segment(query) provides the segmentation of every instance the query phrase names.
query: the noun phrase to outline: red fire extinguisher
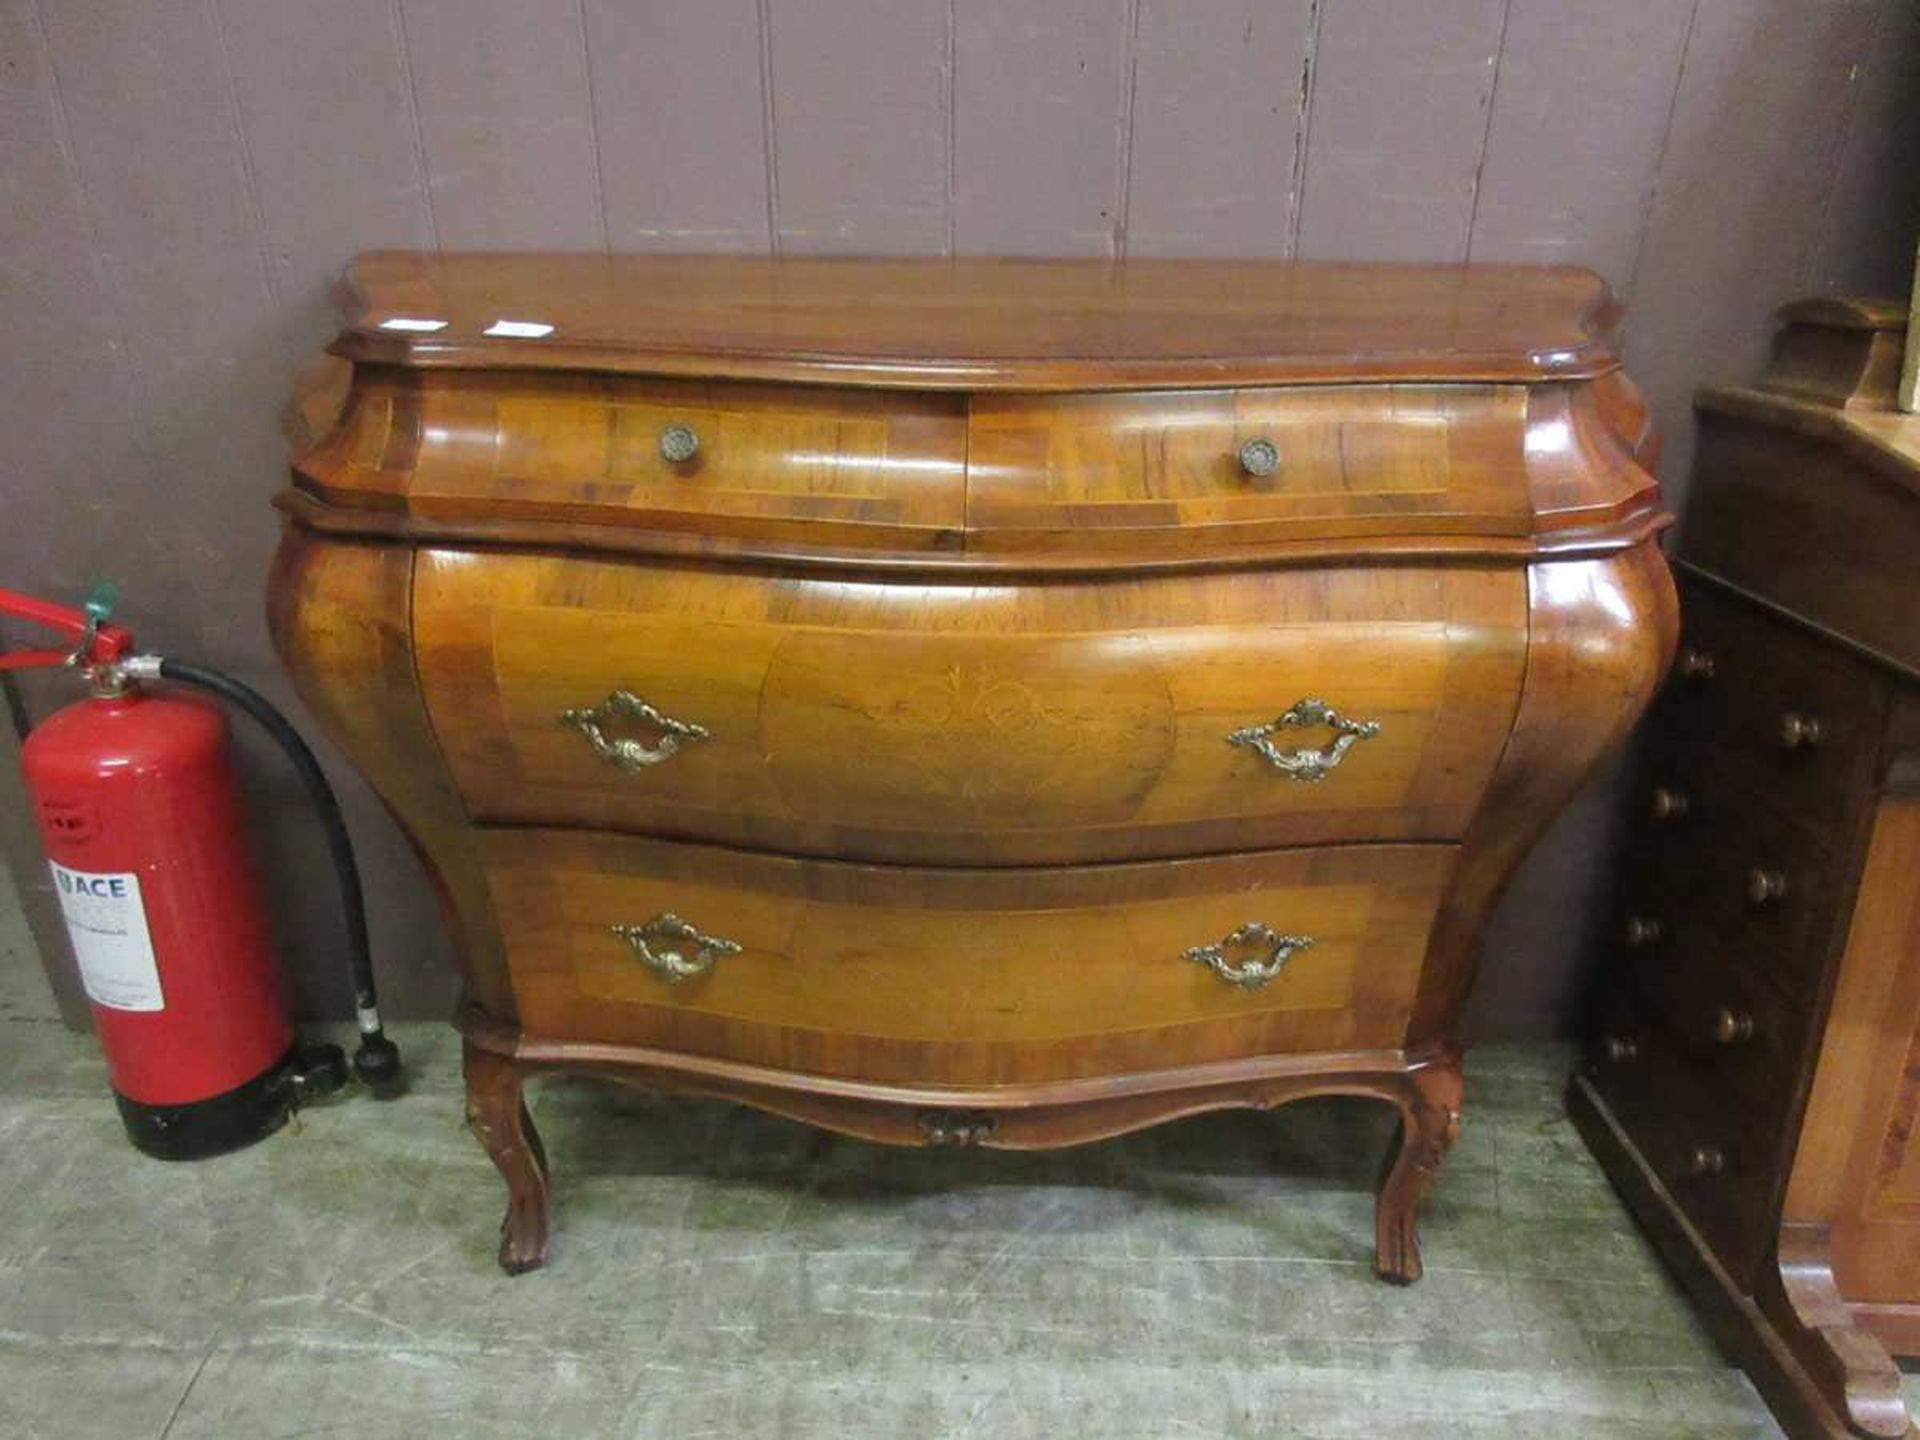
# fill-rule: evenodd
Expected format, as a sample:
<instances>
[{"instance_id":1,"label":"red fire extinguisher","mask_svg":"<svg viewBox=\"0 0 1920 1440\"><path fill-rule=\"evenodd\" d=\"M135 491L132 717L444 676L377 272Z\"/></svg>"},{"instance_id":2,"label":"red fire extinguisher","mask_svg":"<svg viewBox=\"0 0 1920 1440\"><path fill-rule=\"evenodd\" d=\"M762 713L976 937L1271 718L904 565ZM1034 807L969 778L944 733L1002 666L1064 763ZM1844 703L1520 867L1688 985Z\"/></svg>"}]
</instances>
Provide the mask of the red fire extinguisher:
<instances>
[{"instance_id":1,"label":"red fire extinguisher","mask_svg":"<svg viewBox=\"0 0 1920 1440\"><path fill-rule=\"evenodd\" d=\"M336 799L310 750L284 717L256 692L219 672L133 651L132 634L108 622L114 595L103 587L81 612L0 589L0 614L22 617L72 637L71 648L0 653L0 670L66 666L84 674L91 694L50 716L30 732L21 751L26 782L123 1121L135 1146L159 1158L195 1158L247 1144L277 1130L301 1101L340 1088L347 1066L338 1046L300 1046L294 1034L229 753L227 724L218 705L177 685L219 696L256 718L291 758L325 826L342 893L361 1035L352 1068L378 1092L394 1093L400 1072L398 1052L382 1031L373 981L358 873Z\"/></svg>"}]
</instances>

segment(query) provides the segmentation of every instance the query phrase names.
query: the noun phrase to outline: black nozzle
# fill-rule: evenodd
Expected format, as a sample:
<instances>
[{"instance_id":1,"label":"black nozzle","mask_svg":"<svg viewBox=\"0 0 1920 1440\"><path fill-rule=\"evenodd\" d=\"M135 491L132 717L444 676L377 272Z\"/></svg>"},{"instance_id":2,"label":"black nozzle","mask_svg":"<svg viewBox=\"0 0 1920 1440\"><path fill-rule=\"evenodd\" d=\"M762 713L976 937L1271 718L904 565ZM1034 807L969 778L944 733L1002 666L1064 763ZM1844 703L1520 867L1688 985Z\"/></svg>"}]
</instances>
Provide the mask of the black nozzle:
<instances>
[{"instance_id":1,"label":"black nozzle","mask_svg":"<svg viewBox=\"0 0 1920 1440\"><path fill-rule=\"evenodd\" d=\"M363 1035L352 1060L353 1073L372 1093L383 1098L397 1095L403 1086L400 1056L396 1045L381 1032Z\"/></svg>"}]
</instances>

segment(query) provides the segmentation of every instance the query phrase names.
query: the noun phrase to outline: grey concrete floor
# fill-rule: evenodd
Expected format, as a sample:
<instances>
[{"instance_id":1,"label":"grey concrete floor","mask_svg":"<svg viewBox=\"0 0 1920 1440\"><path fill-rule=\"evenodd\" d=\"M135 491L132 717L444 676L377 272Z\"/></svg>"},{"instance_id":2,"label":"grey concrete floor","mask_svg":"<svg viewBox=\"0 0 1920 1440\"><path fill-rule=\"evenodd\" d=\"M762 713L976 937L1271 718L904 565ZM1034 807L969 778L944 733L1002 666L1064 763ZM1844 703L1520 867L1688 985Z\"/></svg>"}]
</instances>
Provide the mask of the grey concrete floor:
<instances>
[{"instance_id":1,"label":"grey concrete floor","mask_svg":"<svg viewBox=\"0 0 1920 1440\"><path fill-rule=\"evenodd\" d=\"M171 1166L138 1157L122 1140L90 1041L43 1019L1 1021L0 1436L83 1437L750 1437L1582 1436L1584 1440L1778 1435L1747 1382L1713 1349L1563 1118L1558 1095L1569 1052L1553 1047L1480 1049L1471 1060L1467 1127L1427 1209L1427 1279L1406 1291L1378 1284L1369 1269L1370 1185L1391 1130L1384 1106L1308 1101L1274 1114L1214 1116L1074 1152L1043 1156L882 1150L719 1105L660 1101L588 1081L548 1081L534 1103L555 1167L558 1237L546 1271L509 1281L493 1265L500 1186L461 1124L457 1048L441 1026L401 1029L417 1088L386 1105L360 1097L313 1110L264 1145L210 1162Z\"/></svg>"}]
</instances>

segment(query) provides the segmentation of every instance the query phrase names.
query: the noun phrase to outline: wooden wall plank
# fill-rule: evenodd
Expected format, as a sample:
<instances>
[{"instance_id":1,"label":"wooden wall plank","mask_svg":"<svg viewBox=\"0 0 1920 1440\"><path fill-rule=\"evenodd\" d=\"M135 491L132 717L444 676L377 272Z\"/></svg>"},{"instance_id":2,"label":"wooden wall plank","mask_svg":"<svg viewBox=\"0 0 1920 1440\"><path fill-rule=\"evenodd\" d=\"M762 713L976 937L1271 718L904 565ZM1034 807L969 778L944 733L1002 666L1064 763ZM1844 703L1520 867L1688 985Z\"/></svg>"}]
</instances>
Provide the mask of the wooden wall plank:
<instances>
[{"instance_id":1,"label":"wooden wall plank","mask_svg":"<svg viewBox=\"0 0 1920 1440\"><path fill-rule=\"evenodd\" d=\"M6 497L6 524L0 527L0 570L8 586L71 597L115 564L130 525L114 512L116 481L142 475L130 373L69 150L51 62L34 7L25 0L0 3L0 56L6 56L5 82L0 84L0 224L6 236L7 283L0 284L0 329L9 359L0 395L0 478ZM17 775L18 744L0 735L0 858L10 870L61 1008L71 1024L87 1015L33 820ZM21 690L40 714L68 698L67 687L45 676L23 675ZM0 728L12 731L9 694L0 693ZM23 643L38 637L9 625L6 632Z\"/></svg>"},{"instance_id":2,"label":"wooden wall plank","mask_svg":"<svg viewBox=\"0 0 1920 1440\"><path fill-rule=\"evenodd\" d=\"M1312 82L1297 252L1304 258L1453 261L1466 256L1477 166L1484 141L1507 0L1435 0L1415 7L1398 0L1323 0Z\"/></svg>"},{"instance_id":3,"label":"wooden wall plank","mask_svg":"<svg viewBox=\"0 0 1920 1440\"><path fill-rule=\"evenodd\" d=\"M606 241L579 0L400 0L406 45L430 179L434 218L440 244L448 248L523 248L602 249Z\"/></svg>"},{"instance_id":4,"label":"wooden wall plank","mask_svg":"<svg viewBox=\"0 0 1920 1440\"><path fill-rule=\"evenodd\" d=\"M1855 106L1828 200L1822 208L1822 231L1802 288L1807 292L1904 296L1912 285L1916 236L1920 234L1920 7L1911 0L1880 0L1879 16L1860 68Z\"/></svg>"},{"instance_id":5,"label":"wooden wall plank","mask_svg":"<svg viewBox=\"0 0 1920 1440\"><path fill-rule=\"evenodd\" d=\"M10 0L0 7L0 54L8 57L6 82L0 85L0 215L5 221L7 282L0 285L0 326L9 360L0 394L0 475L6 476L7 524L0 527L0 572L59 594L77 594L112 562L128 536L124 525L103 514L121 478L143 475L131 366L73 161L50 55L32 3Z\"/></svg>"},{"instance_id":6,"label":"wooden wall plank","mask_svg":"<svg viewBox=\"0 0 1920 1440\"><path fill-rule=\"evenodd\" d=\"M127 604L133 619L168 611L167 638L215 661L262 651L257 579L274 525L258 512L261 478L277 473L284 458L261 414L276 414L284 376L273 332L274 315L218 29L211 11L198 6L177 24L130 25L112 0L42 0L41 8L78 173L130 366L140 463L132 476L96 477L123 506L96 518L115 534L118 571L129 580ZM169 592L188 574L207 586L195 604L171 612Z\"/></svg>"},{"instance_id":7,"label":"wooden wall plank","mask_svg":"<svg viewBox=\"0 0 1920 1440\"><path fill-rule=\"evenodd\" d=\"M1603 6L1514 5L1508 19L1470 237L1470 260L1581 264L1597 270L1618 287L1628 280L1654 182L1692 12L1691 0L1619 0Z\"/></svg>"},{"instance_id":8,"label":"wooden wall plank","mask_svg":"<svg viewBox=\"0 0 1920 1440\"><path fill-rule=\"evenodd\" d=\"M974 0L954 12L953 248L957 254L1110 255L1118 248L1134 10L1132 0L1059 0L1042 6L1026 0Z\"/></svg>"},{"instance_id":9,"label":"wooden wall plank","mask_svg":"<svg viewBox=\"0 0 1920 1440\"><path fill-rule=\"evenodd\" d=\"M1854 73L1876 23L1876 0L1830 0L1815 6L1793 0L1700 0L1630 297L1635 317L1627 337L1627 362L1650 393L1668 440L1661 470L1671 502L1682 504L1692 453L1691 393L1699 383L1749 378L1764 360L1775 308L1799 292L1808 269L1854 98Z\"/></svg>"},{"instance_id":10,"label":"wooden wall plank","mask_svg":"<svg viewBox=\"0 0 1920 1440\"><path fill-rule=\"evenodd\" d=\"M602 152L609 245L618 251L765 251L771 243L759 0L661 0L639 7L621 0L586 0L588 52L598 144Z\"/></svg>"},{"instance_id":11,"label":"wooden wall plank","mask_svg":"<svg viewBox=\"0 0 1920 1440\"><path fill-rule=\"evenodd\" d=\"M1128 255L1263 257L1288 255L1292 246L1295 215L1296 149L1305 119L1305 69L1316 10L1311 0L1266 5L1256 0L1139 0L1124 241Z\"/></svg>"},{"instance_id":12,"label":"wooden wall plank","mask_svg":"<svg viewBox=\"0 0 1920 1440\"><path fill-rule=\"evenodd\" d=\"M900 0L884 6L855 0L767 0L775 153L775 211L778 248L785 251L896 254L940 254L947 245L949 70L947 0Z\"/></svg>"},{"instance_id":13,"label":"wooden wall plank","mask_svg":"<svg viewBox=\"0 0 1920 1440\"><path fill-rule=\"evenodd\" d=\"M288 364L298 364L328 339L335 322L332 283L355 253L375 247L430 248L435 241L396 0L331 0L324 6L304 0L220 0L219 13L245 145Z\"/></svg>"}]
</instances>

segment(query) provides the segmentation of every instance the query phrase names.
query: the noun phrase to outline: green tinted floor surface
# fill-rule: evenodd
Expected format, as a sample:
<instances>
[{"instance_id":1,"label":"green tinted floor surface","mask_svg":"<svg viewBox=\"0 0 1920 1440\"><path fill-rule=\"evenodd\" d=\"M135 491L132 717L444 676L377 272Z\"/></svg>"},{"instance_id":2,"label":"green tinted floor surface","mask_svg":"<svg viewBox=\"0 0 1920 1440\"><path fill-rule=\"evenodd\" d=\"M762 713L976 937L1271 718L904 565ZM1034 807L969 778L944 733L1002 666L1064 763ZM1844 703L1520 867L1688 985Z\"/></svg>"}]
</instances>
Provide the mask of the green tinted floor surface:
<instances>
[{"instance_id":1,"label":"green tinted floor surface","mask_svg":"<svg viewBox=\"0 0 1920 1440\"><path fill-rule=\"evenodd\" d=\"M154 1440L430 1437L884 1437L1391 1437L1746 1437L1778 1434L1748 1383L1714 1350L1562 1115L1565 1048L1483 1048L1470 1057L1467 1125L1424 1214L1427 1278L1402 1291L1370 1274L1370 1188L1393 1125L1386 1107L1344 1100L1307 1101L1269 1115L1223 1114L1057 1155L895 1150L844 1140L719 1104L661 1101L593 1081L549 1080L531 1092L555 1171L556 1238L547 1270L509 1281L493 1263L502 1187L462 1125L457 1044L443 1027L401 1027L415 1089L385 1105L361 1097L313 1110L264 1145L212 1161L175 1166L140 1158L123 1140L91 1042L44 1020L1 1021L0 1436Z\"/></svg>"}]
</instances>

